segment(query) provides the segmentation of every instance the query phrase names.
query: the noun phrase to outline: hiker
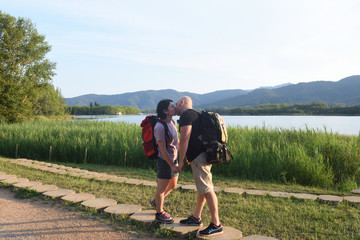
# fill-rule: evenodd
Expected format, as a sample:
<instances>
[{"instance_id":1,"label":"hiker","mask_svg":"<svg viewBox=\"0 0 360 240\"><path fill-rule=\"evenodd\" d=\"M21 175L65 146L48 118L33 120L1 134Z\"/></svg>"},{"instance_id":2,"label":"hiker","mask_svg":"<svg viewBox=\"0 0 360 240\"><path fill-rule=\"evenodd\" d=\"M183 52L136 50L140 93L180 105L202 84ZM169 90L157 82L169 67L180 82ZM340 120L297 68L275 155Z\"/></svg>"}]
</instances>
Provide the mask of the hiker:
<instances>
[{"instance_id":1,"label":"hiker","mask_svg":"<svg viewBox=\"0 0 360 240\"><path fill-rule=\"evenodd\" d=\"M221 234L224 232L218 216L218 203L216 195L213 188L211 169L212 165L206 162L206 154L199 138L198 138L201 133L199 117L199 113L193 109L191 97L185 96L178 99L176 103L176 114L180 116L179 122L180 132L179 161L179 170L183 169L185 157L190 164L198 194L197 195L197 200L195 209L192 215L186 219L180 220L180 224L185 225L200 226L202 222L201 217L202 211L206 201L211 214L211 224L205 229L199 231L199 234L203 236L211 236Z\"/></svg>"},{"instance_id":2,"label":"hiker","mask_svg":"<svg viewBox=\"0 0 360 240\"><path fill-rule=\"evenodd\" d=\"M157 106L157 117L161 120L154 126L154 135L158 148L158 156L156 160L157 170L157 190L154 199L150 201L151 205L156 208L155 220L162 223L171 223L174 221L168 213L163 210L164 199L176 186L178 178L179 172L177 157L178 153L178 132L174 120L171 119L175 114L175 106L172 100L168 99L164 99L159 102Z\"/></svg>"}]
</instances>

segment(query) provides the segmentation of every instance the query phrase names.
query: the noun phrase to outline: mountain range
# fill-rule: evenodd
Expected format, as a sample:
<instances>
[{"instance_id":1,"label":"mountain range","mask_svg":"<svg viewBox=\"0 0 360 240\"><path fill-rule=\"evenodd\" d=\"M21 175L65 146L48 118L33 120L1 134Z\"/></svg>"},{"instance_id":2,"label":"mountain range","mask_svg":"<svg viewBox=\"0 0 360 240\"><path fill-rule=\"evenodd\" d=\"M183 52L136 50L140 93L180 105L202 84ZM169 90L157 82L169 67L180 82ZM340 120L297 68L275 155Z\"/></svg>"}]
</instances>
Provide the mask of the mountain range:
<instances>
[{"instance_id":1,"label":"mountain range","mask_svg":"<svg viewBox=\"0 0 360 240\"><path fill-rule=\"evenodd\" d=\"M221 90L204 94L200 94L188 92L179 92L173 89L140 91L113 95L103 95L89 94L71 98L65 98L66 102L68 106L89 106L90 102L96 102L102 105L115 105L113 106L123 105L132 106L140 109L149 110L155 109L158 102L162 99L169 98L174 100L185 95L190 96L193 100L195 108L216 107L253 107L260 104L269 104L286 103L291 104L300 103L325 102L331 105L335 104L360 105L360 75L354 75L340 80L336 82L328 81L317 81L304 83L292 84L288 83L272 87L261 87L254 90L243 90L239 89L231 90Z\"/></svg>"}]
</instances>

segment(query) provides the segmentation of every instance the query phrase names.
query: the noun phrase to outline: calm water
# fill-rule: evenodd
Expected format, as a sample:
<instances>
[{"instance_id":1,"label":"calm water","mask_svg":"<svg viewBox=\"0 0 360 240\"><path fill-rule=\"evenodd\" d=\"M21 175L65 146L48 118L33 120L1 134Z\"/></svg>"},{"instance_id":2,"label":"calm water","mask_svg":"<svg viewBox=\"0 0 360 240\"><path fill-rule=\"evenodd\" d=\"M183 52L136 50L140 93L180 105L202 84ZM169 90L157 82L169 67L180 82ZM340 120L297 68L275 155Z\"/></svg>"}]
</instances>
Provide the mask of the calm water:
<instances>
[{"instance_id":1,"label":"calm water","mask_svg":"<svg viewBox=\"0 0 360 240\"><path fill-rule=\"evenodd\" d=\"M306 127L321 131L334 132L347 135L359 135L360 127L360 116L223 116L227 126L236 126L238 125L243 127L247 126L251 128L256 126L259 127L275 128L290 129L305 129ZM114 121L112 122L122 121L130 123L140 124L145 117L145 115L128 115L126 116L90 116L90 119L104 121ZM85 118L89 118L89 116L76 116L80 119ZM178 119L178 117L174 117L174 121Z\"/></svg>"}]
</instances>

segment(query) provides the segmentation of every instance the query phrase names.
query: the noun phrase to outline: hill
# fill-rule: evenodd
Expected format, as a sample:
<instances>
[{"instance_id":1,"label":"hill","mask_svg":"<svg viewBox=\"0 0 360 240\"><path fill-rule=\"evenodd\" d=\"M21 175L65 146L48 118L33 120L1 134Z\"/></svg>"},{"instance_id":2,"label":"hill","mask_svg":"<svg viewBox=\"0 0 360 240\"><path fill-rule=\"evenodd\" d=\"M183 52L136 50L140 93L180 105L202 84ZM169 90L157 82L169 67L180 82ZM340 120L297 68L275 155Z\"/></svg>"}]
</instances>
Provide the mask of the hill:
<instances>
[{"instance_id":1,"label":"hill","mask_svg":"<svg viewBox=\"0 0 360 240\"><path fill-rule=\"evenodd\" d=\"M326 81L317 81L305 83L291 84L285 84L274 87L262 87L251 91L238 89L234 90L222 90L204 94L199 94L188 92L180 92L171 89L161 90L152 90L112 95L101 95L91 94L65 99L68 106L89 106L90 102L96 102L102 105L110 105L117 106L121 105L132 106L141 109L151 110L156 108L156 105L161 99L168 98L175 100L180 97L185 95L189 96L193 99L195 108L214 107L253 107L257 105L270 103L274 104L281 103L286 103L290 104L299 103L325 102L331 105L335 104L360 105L360 75L355 75L340 80L336 82Z\"/></svg>"},{"instance_id":2,"label":"hill","mask_svg":"<svg viewBox=\"0 0 360 240\"><path fill-rule=\"evenodd\" d=\"M323 81L318 81L306 83L293 84L274 89L257 89L245 95L232 97L222 100L206 104L206 106L215 106L238 107L246 107L248 106L253 107L260 104L273 103L271 104L284 103L292 104L297 103L309 103L321 101L331 105L335 104L360 105L360 75L356 75L345 78L337 82Z\"/></svg>"},{"instance_id":3,"label":"hill","mask_svg":"<svg viewBox=\"0 0 360 240\"><path fill-rule=\"evenodd\" d=\"M156 108L157 103L162 99L168 98L175 101L180 97L185 95L189 96L193 99L194 103L194 107L199 107L207 104L215 99L222 100L227 98L242 95L248 92L244 90L228 90L216 91L211 93L203 94L199 94L187 92L180 92L170 89L164 90L156 90L140 91L131 93L127 93L114 95L100 95L92 94L84 95L72 98L65 99L68 106L88 106L92 102L96 102L102 105L111 105L116 106L123 105L132 106L141 109L151 110Z\"/></svg>"}]
</instances>

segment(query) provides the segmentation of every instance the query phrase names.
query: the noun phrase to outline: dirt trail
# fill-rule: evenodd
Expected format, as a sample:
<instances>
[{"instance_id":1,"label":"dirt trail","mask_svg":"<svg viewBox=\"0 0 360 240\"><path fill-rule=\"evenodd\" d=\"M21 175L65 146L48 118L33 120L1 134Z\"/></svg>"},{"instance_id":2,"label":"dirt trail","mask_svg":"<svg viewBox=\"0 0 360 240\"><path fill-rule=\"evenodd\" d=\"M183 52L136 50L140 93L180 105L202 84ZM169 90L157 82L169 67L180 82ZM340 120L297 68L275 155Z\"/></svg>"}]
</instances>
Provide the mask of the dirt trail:
<instances>
[{"instance_id":1,"label":"dirt trail","mask_svg":"<svg viewBox=\"0 0 360 240\"><path fill-rule=\"evenodd\" d=\"M113 227L107 224L96 220L86 219L82 216L80 212L73 212L65 208L62 204L57 203L51 201L47 203L43 200L39 199L16 199L10 189L0 188L0 239L42 239L57 239L61 240L70 239L84 239L88 240L92 239L96 240L111 239L137 239L132 235L117 230Z\"/></svg>"}]
</instances>

